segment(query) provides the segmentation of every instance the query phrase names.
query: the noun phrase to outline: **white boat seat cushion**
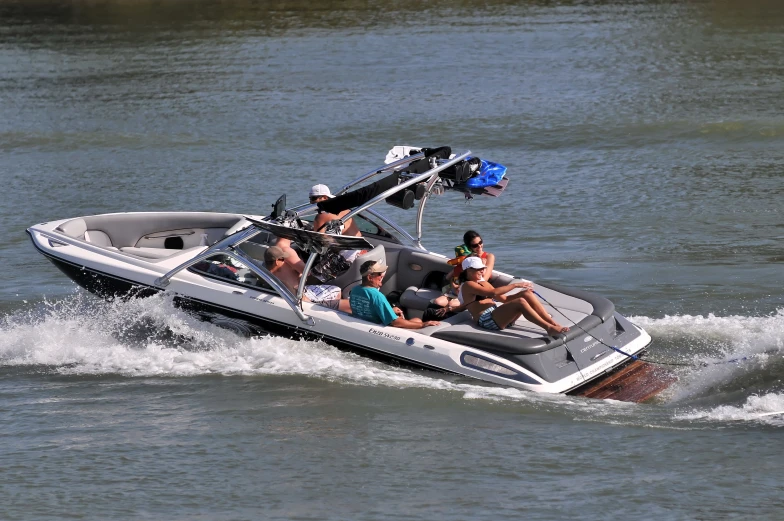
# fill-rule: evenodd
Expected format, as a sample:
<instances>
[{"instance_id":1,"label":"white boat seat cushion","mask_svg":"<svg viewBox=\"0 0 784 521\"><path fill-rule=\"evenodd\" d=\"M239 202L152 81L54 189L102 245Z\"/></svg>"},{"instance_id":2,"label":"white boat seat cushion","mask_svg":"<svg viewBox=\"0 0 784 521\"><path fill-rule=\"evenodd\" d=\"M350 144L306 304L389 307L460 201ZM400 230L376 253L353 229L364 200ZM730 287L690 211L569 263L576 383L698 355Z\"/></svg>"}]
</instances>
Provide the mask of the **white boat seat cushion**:
<instances>
[{"instance_id":1,"label":"white boat seat cushion","mask_svg":"<svg viewBox=\"0 0 784 521\"><path fill-rule=\"evenodd\" d=\"M400 305L405 308L421 310L425 310L432 299L434 299L442 295L440 291L429 289L424 289L411 286L402 293L400 297Z\"/></svg>"},{"instance_id":2,"label":"white boat seat cushion","mask_svg":"<svg viewBox=\"0 0 784 521\"><path fill-rule=\"evenodd\" d=\"M383 261L386 263L386 253L383 245L379 245L366 253L358 256L346 272L337 277L331 281L328 281L329 284L341 287L343 298L348 298L349 293L353 287L361 283L361 276L359 272L361 265L368 260Z\"/></svg>"},{"instance_id":3,"label":"white boat seat cushion","mask_svg":"<svg viewBox=\"0 0 784 521\"><path fill-rule=\"evenodd\" d=\"M140 257L152 259L158 259L165 258L178 253L180 253L184 250L174 249L140 247L120 247L120 251Z\"/></svg>"},{"instance_id":4,"label":"white boat seat cushion","mask_svg":"<svg viewBox=\"0 0 784 521\"><path fill-rule=\"evenodd\" d=\"M224 237L227 237L251 225L251 222L243 217L240 219L224 233Z\"/></svg>"},{"instance_id":5,"label":"white boat seat cushion","mask_svg":"<svg viewBox=\"0 0 784 521\"><path fill-rule=\"evenodd\" d=\"M70 237L84 240L84 236L87 229L86 221L82 218L77 218L68 221L58 226L57 230Z\"/></svg>"},{"instance_id":6,"label":"white boat seat cushion","mask_svg":"<svg viewBox=\"0 0 784 521\"><path fill-rule=\"evenodd\" d=\"M98 230L85 230L84 237L85 241L104 247L109 247L113 246L110 238L105 232Z\"/></svg>"}]
</instances>

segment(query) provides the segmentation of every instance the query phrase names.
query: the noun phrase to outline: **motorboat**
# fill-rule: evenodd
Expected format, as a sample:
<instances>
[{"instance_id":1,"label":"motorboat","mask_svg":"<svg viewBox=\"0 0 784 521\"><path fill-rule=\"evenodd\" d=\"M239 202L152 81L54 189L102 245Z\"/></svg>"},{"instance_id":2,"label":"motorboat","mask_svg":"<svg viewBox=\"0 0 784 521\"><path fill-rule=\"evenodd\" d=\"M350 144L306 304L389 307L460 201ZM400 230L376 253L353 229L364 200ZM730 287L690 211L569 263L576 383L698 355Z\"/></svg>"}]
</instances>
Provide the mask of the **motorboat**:
<instances>
[{"instance_id":1,"label":"motorboat","mask_svg":"<svg viewBox=\"0 0 784 521\"><path fill-rule=\"evenodd\" d=\"M422 225L426 203L431 197L455 194L464 197L501 196L509 181L505 168L491 186L469 185L479 164L468 151L455 155L446 147L435 149L410 149L344 186L329 201L287 207L285 194L276 200L270 215L202 212L122 212L71 218L37 224L26 229L36 249L81 287L104 298L133 298L168 292L178 306L216 324L249 335L277 335L298 339L317 339L342 348L408 366L458 375L489 383L545 393L563 393L631 401L645 401L667 387L673 378L638 358L652 344L649 334L617 312L613 303L599 295L544 282L533 284L549 313L571 328L567 333L554 336L522 317L505 330L493 331L478 327L467 310L445 319L438 325L415 330L383 326L302 298L307 284L317 282L338 286L344 298L361 280L359 268L367 260L384 261L388 267L381 291L410 317L421 317L432 299L440 295L445 275L452 270L447 257L422 246ZM304 269L296 292L284 284L263 265L264 251L282 238L288 239L303 259ZM411 234L379 211L381 202L417 210L415 229ZM309 222L321 210L343 215L320 232L311 230ZM521 279L495 269L488 279L496 288ZM353 218L362 236L341 235L342 225ZM333 262L346 250L361 251L352 264Z\"/></svg>"}]
</instances>

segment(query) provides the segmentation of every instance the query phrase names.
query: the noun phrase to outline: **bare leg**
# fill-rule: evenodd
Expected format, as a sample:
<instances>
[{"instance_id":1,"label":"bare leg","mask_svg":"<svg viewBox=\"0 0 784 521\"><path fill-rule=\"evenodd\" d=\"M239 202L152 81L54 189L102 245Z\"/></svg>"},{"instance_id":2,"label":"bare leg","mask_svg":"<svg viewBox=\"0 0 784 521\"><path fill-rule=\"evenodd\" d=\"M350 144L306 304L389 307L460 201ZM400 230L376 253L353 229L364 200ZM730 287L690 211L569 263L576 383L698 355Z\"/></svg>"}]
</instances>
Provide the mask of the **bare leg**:
<instances>
[{"instance_id":1,"label":"bare leg","mask_svg":"<svg viewBox=\"0 0 784 521\"><path fill-rule=\"evenodd\" d=\"M440 307L445 307L449 304L449 299L446 295L442 295L432 300L432 303Z\"/></svg>"},{"instance_id":2,"label":"bare leg","mask_svg":"<svg viewBox=\"0 0 784 521\"><path fill-rule=\"evenodd\" d=\"M524 298L535 312L552 326L559 329L562 332L568 331L569 328L562 326L553 320L553 319L533 292L529 290L524 292L522 298Z\"/></svg>"},{"instance_id":3,"label":"bare leg","mask_svg":"<svg viewBox=\"0 0 784 521\"><path fill-rule=\"evenodd\" d=\"M340 299L339 304L339 310L346 313L350 314L352 313L349 299Z\"/></svg>"},{"instance_id":4,"label":"bare leg","mask_svg":"<svg viewBox=\"0 0 784 521\"><path fill-rule=\"evenodd\" d=\"M458 299L450 299L447 295L442 295L430 301L434 304L440 307L445 307L450 304L454 307L458 307L459 303Z\"/></svg>"},{"instance_id":5,"label":"bare leg","mask_svg":"<svg viewBox=\"0 0 784 521\"><path fill-rule=\"evenodd\" d=\"M563 332L569 328L564 328L556 327L541 317L530 305L525 299L516 299L499 307L492 313L493 319L502 330L507 327L515 321L522 315L531 322L546 330L549 335L556 335Z\"/></svg>"}]
</instances>

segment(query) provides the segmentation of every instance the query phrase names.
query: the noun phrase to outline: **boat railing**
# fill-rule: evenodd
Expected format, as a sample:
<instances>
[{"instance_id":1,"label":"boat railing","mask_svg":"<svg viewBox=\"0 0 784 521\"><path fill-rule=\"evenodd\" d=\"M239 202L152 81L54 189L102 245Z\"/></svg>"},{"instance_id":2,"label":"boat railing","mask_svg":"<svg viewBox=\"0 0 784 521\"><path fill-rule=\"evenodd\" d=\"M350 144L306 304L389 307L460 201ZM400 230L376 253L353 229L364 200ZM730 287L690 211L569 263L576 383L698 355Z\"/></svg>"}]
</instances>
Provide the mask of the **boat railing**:
<instances>
[{"instance_id":1,"label":"boat railing","mask_svg":"<svg viewBox=\"0 0 784 521\"><path fill-rule=\"evenodd\" d=\"M420 152L372 170L340 188L334 195L337 196L343 194L355 186L378 175L393 171L425 157L424 153ZM312 203L303 203L287 209L287 211L295 212L299 216L305 215L316 210L317 205Z\"/></svg>"},{"instance_id":2,"label":"boat railing","mask_svg":"<svg viewBox=\"0 0 784 521\"><path fill-rule=\"evenodd\" d=\"M366 210L384 200L393 194L419 183L423 182L427 182L425 195L420 201L420 206L417 218L416 226L417 230L417 238L411 238L420 249L424 248L421 246L422 228L422 222L424 206L438 177L440 172L456 164L470 156L471 151L469 150L421 174L403 182L383 192L365 203L353 209L347 214L341 218L342 223L359 213Z\"/></svg>"},{"instance_id":3,"label":"boat railing","mask_svg":"<svg viewBox=\"0 0 784 521\"><path fill-rule=\"evenodd\" d=\"M170 284L171 278L178 273L212 257L219 253L227 255L243 264L256 275L272 287L289 305L300 320L312 326L314 322L312 317L305 315L298 304L299 299L294 295L267 269L259 266L237 247L265 230L252 226L217 242L198 255L179 265L154 281L154 285L159 288L164 289Z\"/></svg>"}]
</instances>

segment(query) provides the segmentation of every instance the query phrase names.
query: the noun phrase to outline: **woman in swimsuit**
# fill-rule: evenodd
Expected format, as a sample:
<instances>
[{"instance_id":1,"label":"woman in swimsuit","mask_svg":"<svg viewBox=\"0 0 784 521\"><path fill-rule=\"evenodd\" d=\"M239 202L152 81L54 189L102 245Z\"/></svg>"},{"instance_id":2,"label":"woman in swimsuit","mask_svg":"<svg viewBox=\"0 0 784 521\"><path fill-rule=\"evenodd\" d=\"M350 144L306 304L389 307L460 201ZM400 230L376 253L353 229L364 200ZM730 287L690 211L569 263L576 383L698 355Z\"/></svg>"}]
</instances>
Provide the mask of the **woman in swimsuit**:
<instances>
[{"instance_id":1,"label":"woman in swimsuit","mask_svg":"<svg viewBox=\"0 0 784 521\"><path fill-rule=\"evenodd\" d=\"M480 327L490 330L501 330L512 324L522 315L529 321L546 330L548 335L552 336L569 331L568 327L561 326L553 320L533 293L531 282L518 282L496 288L484 279L486 266L479 257L466 257L461 266L465 274L466 281L460 287L458 298L462 307L468 309L474 319ZM524 290L511 295L504 295L517 288Z\"/></svg>"},{"instance_id":2,"label":"woman in swimsuit","mask_svg":"<svg viewBox=\"0 0 784 521\"><path fill-rule=\"evenodd\" d=\"M463 250L471 253L469 255L478 257L482 260L486 267L485 272L489 278L492 276L495 259L494 254L484 251L482 238L475 230L468 230L463 237ZM453 269L446 277L452 288L447 293L432 300L431 304L437 308L457 307L458 303L455 298L448 296L458 290L458 286L455 282L460 276L463 270L461 264L457 264Z\"/></svg>"}]
</instances>

